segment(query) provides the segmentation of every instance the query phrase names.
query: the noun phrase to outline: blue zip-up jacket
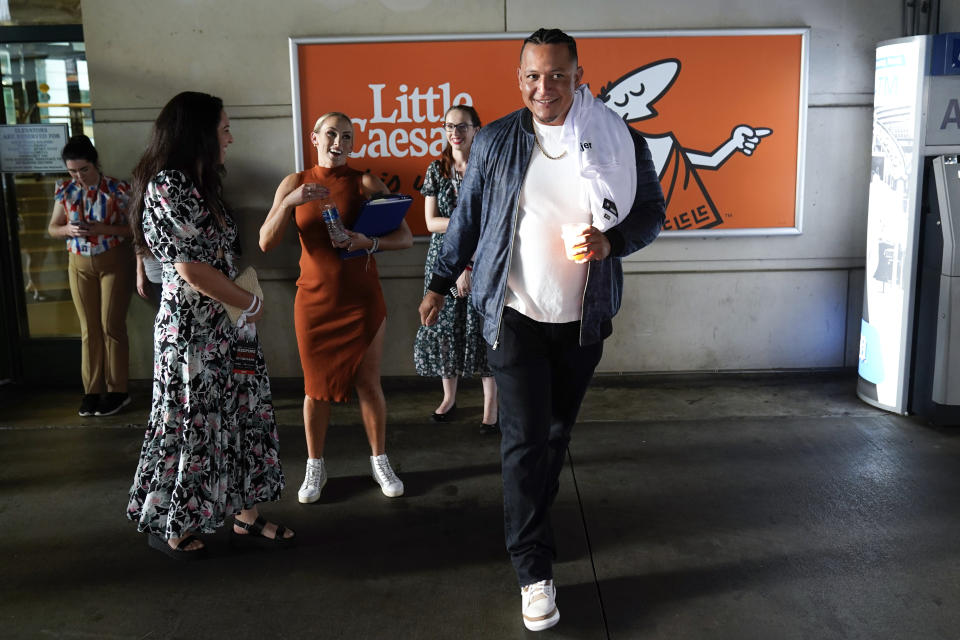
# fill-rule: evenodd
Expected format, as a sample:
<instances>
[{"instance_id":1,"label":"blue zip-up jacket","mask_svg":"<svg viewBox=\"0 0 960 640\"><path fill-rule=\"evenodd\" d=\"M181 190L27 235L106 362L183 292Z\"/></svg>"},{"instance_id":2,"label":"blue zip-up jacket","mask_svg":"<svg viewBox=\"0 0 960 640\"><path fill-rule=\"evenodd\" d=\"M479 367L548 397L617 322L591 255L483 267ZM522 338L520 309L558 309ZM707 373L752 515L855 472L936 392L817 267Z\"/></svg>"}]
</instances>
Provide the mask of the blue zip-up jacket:
<instances>
[{"instance_id":1,"label":"blue zip-up jacket","mask_svg":"<svg viewBox=\"0 0 960 640\"><path fill-rule=\"evenodd\" d=\"M493 348L497 347L517 224L519 197L534 146L532 114L524 107L481 129L473 142L467 169L460 188L457 206L450 219L441 253L435 267L428 289L442 295L448 292L471 258L475 254L471 287L471 300L484 320L483 337ZM612 333L612 318L620 308L623 285L621 258L651 243L658 235L665 221L664 199L646 141L630 127L637 162L637 189L632 209L622 222L604 232L611 245L611 254L603 260L589 262L581 315L580 344L585 346L603 340Z\"/></svg>"}]
</instances>

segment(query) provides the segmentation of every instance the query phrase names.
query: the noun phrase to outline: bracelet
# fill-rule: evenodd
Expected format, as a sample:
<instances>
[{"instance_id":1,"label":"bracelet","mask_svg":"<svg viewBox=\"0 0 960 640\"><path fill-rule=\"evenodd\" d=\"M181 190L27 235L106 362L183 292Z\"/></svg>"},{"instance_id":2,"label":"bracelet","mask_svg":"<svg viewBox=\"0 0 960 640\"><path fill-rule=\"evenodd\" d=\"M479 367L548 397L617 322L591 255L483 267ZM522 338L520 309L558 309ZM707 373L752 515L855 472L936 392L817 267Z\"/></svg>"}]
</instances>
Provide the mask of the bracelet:
<instances>
[{"instance_id":1,"label":"bracelet","mask_svg":"<svg viewBox=\"0 0 960 640\"><path fill-rule=\"evenodd\" d=\"M379 250L379 237L373 236L371 238L372 242L372 246L368 249L366 251L368 255L375 253Z\"/></svg>"},{"instance_id":2,"label":"bracelet","mask_svg":"<svg viewBox=\"0 0 960 640\"><path fill-rule=\"evenodd\" d=\"M465 271L472 271L473 269L472 265L471 264L467 264L465 267Z\"/></svg>"},{"instance_id":3,"label":"bracelet","mask_svg":"<svg viewBox=\"0 0 960 640\"><path fill-rule=\"evenodd\" d=\"M241 313L237 321L237 328L242 327L246 322L248 317L255 315L260 311L262 304L261 299L254 293L254 299L249 308Z\"/></svg>"},{"instance_id":4,"label":"bracelet","mask_svg":"<svg viewBox=\"0 0 960 640\"><path fill-rule=\"evenodd\" d=\"M259 297L253 296L257 298L255 301L256 305L252 310L248 310L241 313L239 318L237 318L237 327L238 329L247 323L247 318L257 315L260 311L261 301ZM254 306L252 302L250 306Z\"/></svg>"}]
</instances>

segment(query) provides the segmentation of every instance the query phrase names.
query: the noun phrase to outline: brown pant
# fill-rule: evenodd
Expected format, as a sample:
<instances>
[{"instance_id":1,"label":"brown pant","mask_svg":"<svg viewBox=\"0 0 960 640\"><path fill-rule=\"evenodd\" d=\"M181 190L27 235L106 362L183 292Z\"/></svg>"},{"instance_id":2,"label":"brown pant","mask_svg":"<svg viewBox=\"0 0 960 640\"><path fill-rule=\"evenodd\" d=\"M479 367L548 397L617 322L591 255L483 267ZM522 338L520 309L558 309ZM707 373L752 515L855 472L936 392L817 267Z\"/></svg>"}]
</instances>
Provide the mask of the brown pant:
<instances>
[{"instance_id":1,"label":"brown pant","mask_svg":"<svg viewBox=\"0 0 960 640\"><path fill-rule=\"evenodd\" d=\"M129 347L125 321L136 277L134 254L129 242L120 245L91 258L70 253L68 270L71 293L80 321L82 342L82 379L85 393L92 394L107 392L127 392L129 361Z\"/></svg>"}]
</instances>

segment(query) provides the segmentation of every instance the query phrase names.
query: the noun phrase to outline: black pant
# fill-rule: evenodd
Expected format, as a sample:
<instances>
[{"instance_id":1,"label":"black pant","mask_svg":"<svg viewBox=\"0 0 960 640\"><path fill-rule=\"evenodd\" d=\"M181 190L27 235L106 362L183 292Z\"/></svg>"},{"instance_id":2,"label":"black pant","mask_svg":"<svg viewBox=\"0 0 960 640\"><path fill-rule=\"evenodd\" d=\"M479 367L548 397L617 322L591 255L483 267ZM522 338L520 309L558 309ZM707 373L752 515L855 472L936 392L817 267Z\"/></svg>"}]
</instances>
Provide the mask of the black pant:
<instances>
[{"instance_id":1,"label":"black pant","mask_svg":"<svg viewBox=\"0 0 960 640\"><path fill-rule=\"evenodd\" d=\"M602 342L583 347L579 345L580 322L553 324L534 321L509 307L503 312L498 349L488 348L488 359L498 386L506 545L521 586L552 578L552 562L556 555L549 511L559 488L559 480L571 431L592 374L602 355Z\"/></svg>"}]
</instances>

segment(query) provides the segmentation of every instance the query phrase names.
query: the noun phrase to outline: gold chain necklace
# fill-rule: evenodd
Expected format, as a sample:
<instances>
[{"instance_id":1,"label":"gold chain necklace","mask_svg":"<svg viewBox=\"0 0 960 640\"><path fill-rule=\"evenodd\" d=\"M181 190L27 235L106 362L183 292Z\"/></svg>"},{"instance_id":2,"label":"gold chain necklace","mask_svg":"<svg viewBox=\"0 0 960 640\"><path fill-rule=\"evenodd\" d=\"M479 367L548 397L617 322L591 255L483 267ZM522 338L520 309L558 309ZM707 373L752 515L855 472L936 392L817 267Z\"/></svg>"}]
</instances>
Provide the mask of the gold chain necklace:
<instances>
[{"instance_id":1,"label":"gold chain necklace","mask_svg":"<svg viewBox=\"0 0 960 640\"><path fill-rule=\"evenodd\" d=\"M554 160L558 160L563 158L567 153L566 149L563 150L563 152L556 156L553 156L548 153L541 144L538 137L535 128L534 131L535 143L540 152L549 159Z\"/></svg>"}]
</instances>

